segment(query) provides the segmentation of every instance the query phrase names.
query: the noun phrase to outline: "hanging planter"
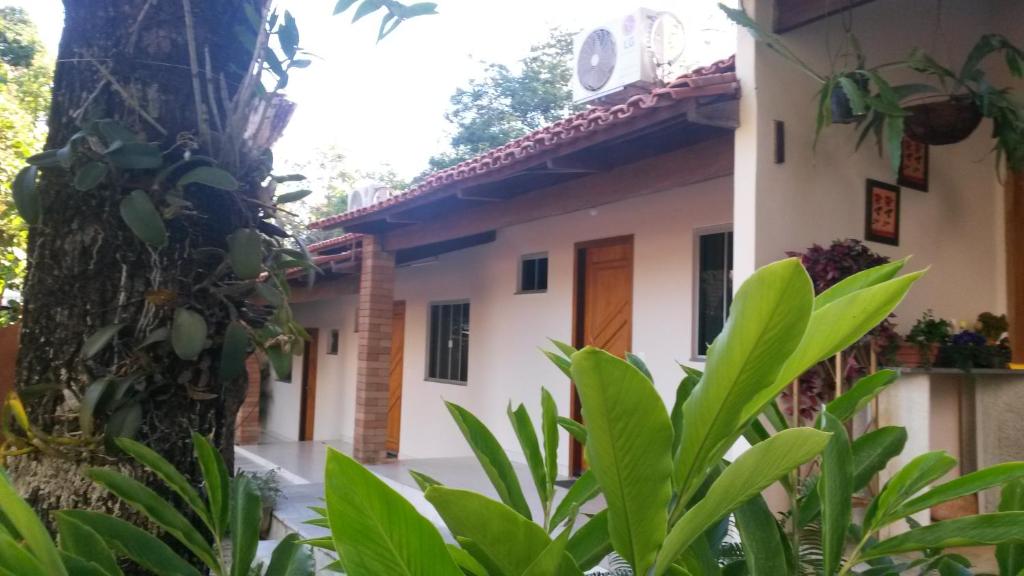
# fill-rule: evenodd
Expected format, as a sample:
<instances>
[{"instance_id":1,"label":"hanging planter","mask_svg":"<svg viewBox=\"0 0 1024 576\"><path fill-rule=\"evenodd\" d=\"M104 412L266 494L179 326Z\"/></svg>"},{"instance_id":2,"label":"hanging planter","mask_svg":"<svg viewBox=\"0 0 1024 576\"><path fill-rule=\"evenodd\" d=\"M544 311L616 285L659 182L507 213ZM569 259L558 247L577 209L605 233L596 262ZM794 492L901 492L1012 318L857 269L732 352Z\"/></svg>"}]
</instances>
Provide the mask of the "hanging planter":
<instances>
[{"instance_id":1,"label":"hanging planter","mask_svg":"<svg viewBox=\"0 0 1024 576\"><path fill-rule=\"evenodd\" d=\"M983 117L981 111L970 95L961 95L942 100L908 106L905 110L911 114L905 120L905 132L907 136L919 142L930 145L947 145L957 143L966 139L977 129Z\"/></svg>"},{"instance_id":2,"label":"hanging planter","mask_svg":"<svg viewBox=\"0 0 1024 576\"><path fill-rule=\"evenodd\" d=\"M847 124L856 123L866 115L863 109L858 112L855 111L851 103L850 97L841 82L833 88L830 96L831 118L831 122L835 124ZM849 78L861 93L867 92L868 88L868 77L861 75L850 75Z\"/></svg>"}]
</instances>

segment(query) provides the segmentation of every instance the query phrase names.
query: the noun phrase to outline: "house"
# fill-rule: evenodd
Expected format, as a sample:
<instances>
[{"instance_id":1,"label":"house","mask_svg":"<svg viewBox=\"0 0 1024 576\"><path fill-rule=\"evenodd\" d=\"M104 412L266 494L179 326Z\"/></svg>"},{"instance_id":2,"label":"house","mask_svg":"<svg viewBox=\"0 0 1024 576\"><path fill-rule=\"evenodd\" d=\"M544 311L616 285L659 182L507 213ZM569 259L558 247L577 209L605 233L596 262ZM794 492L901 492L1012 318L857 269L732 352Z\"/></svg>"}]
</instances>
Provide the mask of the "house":
<instances>
[{"instance_id":1,"label":"house","mask_svg":"<svg viewBox=\"0 0 1024 576\"><path fill-rule=\"evenodd\" d=\"M669 400L681 376L679 363L697 366L723 323L733 289L756 268L814 244L865 236L865 181L896 182L890 166L871 145L855 151L853 128L829 127L814 147L814 81L740 31L736 56L701 68L617 106L594 107L431 177L392 198L314 223L315 229L345 228L345 235L309 247L324 273L312 288L295 287L293 312L313 337L291 374L273 378L263 412L263 432L287 440L344 439L362 461L467 455L468 449L442 400L466 406L490 426L513 458L522 458L505 414L508 401L538 411L542 385L554 394L562 414L579 417L571 386L539 351L552 339L638 354L650 366L658 391ZM1024 248L1012 232L1024 222L995 170L989 126L984 124L963 143L931 148L929 192L905 188L899 196L897 244L869 243L874 250L895 258L913 254L915 264L932 268L896 312L903 330L927 308L948 317L968 319L983 311L1024 313L1024 269L1015 263ZM1024 45L1024 3L995 0L950 0L942 3L900 0L860 0L849 4L794 0L747 0L747 9L766 27L772 26L813 66L828 69L828 44L851 22L872 62L903 56L912 46L934 47L952 62L960 61L981 33L999 32ZM1020 402L1012 399L1024 377L1002 372L976 376L992 385L976 395L956 374L907 373L875 415L879 421L915 425L906 456L939 447L964 456L971 468L1020 450L1016 445L981 446L977 422L1009 421ZM568 475L581 467L580 450L565 439L560 456Z\"/></svg>"}]
</instances>

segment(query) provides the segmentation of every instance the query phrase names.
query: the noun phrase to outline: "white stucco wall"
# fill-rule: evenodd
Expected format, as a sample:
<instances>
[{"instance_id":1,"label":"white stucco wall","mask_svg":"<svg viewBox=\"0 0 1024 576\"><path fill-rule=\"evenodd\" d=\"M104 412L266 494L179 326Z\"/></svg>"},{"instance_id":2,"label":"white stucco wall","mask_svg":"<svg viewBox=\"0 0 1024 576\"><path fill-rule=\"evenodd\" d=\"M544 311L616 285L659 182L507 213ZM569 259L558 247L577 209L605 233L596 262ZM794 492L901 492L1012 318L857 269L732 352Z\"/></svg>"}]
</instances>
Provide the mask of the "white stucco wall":
<instances>
[{"instance_id":1,"label":"white stucco wall","mask_svg":"<svg viewBox=\"0 0 1024 576\"><path fill-rule=\"evenodd\" d=\"M813 243L826 244L839 237L864 238L865 180L869 178L894 183L896 178L871 141L854 153L855 127L837 125L823 132L815 153L813 147L816 83L783 59L753 43L745 31L739 31L738 70L744 93L741 109L741 127L736 134L736 269L740 276L781 257L788 250L801 250ZM914 255L912 268L932 267L897 311L900 331L906 331L921 312L930 307L945 318L972 319L981 311L1005 312L1005 284L1001 190L996 178L990 126L986 121L967 141L951 146L931 147L930 192L924 193L905 187L902 192L900 246L869 243L870 248L895 258ZM905 56L913 46L921 46L958 68L967 51L982 33L1002 29L1019 44L1024 42L1021 15L1011 16L1012 2L961 0L942 1L941 28L937 22L935 1L879 0L854 10L853 27L872 65ZM835 49L844 34L835 16L784 35L788 45L815 68L827 72L826 37ZM786 122L786 163L774 165L773 123L776 119ZM745 3L763 21L770 22L770 1L760 0ZM917 81L912 73L904 79Z\"/></svg>"},{"instance_id":2,"label":"white stucco wall","mask_svg":"<svg viewBox=\"0 0 1024 576\"><path fill-rule=\"evenodd\" d=\"M293 358L291 382L285 382L278 379L271 368L270 373L270 380L264 391L266 397L264 401L265 407L261 412L263 432L272 439L294 441L299 439L301 390L302 357L298 356Z\"/></svg>"},{"instance_id":3,"label":"white stucco wall","mask_svg":"<svg viewBox=\"0 0 1024 576\"><path fill-rule=\"evenodd\" d=\"M536 420L540 416L540 386L546 386L555 396L561 414L569 415L570 394L567 380L538 350L549 346L548 337L571 342L574 244L583 241L630 234L634 235L633 351L647 360L662 396L671 399L682 373L676 363L691 359L691 338L694 229L731 222L731 177L499 230L494 243L440 256L436 262L398 269L395 298L407 302L401 449L402 458L468 455L469 451L441 399L457 402L485 420L514 458L522 459L506 415L507 402L525 403ZM466 387L424 380L428 311L430 302L467 298L471 303L469 379ZM515 295L519 256L546 251L549 257L549 283L547 293ZM564 440L560 456L563 472L568 470L568 440Z\"/></svg>"}]
</instances>

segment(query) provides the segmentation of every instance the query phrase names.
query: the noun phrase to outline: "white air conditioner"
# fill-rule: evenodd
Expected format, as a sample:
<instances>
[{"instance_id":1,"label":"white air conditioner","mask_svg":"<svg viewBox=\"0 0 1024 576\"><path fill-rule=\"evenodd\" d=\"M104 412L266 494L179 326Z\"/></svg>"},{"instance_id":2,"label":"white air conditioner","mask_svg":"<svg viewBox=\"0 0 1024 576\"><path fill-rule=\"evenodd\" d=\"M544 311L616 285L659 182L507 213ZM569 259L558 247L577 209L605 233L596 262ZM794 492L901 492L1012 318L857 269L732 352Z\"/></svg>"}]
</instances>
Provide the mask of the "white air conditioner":
<instances>
[{"instance_id":1,"label":"white air conditioner","mask_svg":"<svg viewBox=\"0 0 1024 576\"><path fill-rule=\"evenodd\" d=\"M571 65L573 72L571 87L575 104L596 101L608 104L621 102L638 93L648 91L658 83L656 62L649 45L652 27L660 13L647 9L640 8L608 24L579 33L574 38L574 56Z\"/></svg>"},{"instance_id":2,"label":"white air conditioner","mask_svg":"<svg viewBox=\"0 0 1024 576\"><path fill-rule=\"evenodd\" d=\"M368 207L385 200L393 196L394 192L391 188L381 183L371 180L362 180L355 185L354 189L350 192L348 202L347 211L352 211Z\"/></svg>"}]
</instances>

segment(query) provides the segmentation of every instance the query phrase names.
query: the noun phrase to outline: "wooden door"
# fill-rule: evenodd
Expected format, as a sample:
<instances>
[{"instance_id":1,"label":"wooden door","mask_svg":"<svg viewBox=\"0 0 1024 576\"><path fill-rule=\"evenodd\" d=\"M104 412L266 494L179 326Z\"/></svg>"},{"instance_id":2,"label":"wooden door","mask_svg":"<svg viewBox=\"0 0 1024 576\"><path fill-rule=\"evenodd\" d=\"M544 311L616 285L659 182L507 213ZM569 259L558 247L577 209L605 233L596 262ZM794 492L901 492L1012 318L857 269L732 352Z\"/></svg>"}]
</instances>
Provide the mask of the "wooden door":
<instances>
[{"instance_id":1,"label":"wooden door","mask_svg":"<svg viewBox=\"0 0 1024 576\"><path fill-rule=\"evenodd\" d=\"M632 346L633 237L627 236L580 243L576 247L576 281L574 316L574 345L578 348L589 345L600 348L622 357ZM571 449L571 468L574 474L581 474L586 467L582 446L573 439ZM582 422L579 400L574 386L572 392L572 417L578 421Z\"/></svg>"},{"instance_id":2,"label":"wooden door","mask_svg":"<svg viewBox=\"0 0 1024 576\"><path fill-rule=\"evenodd\" d=\"M401 420L401 410L403 375L405 316L406 305L404 301L395 301L393 313L392 330L391 357L389 371L389 400L388 405L387 428L386 450L389 456L397 456L399 451Z\"/></svg>"},{"instance_id":3,"label":"wooden door","mask_svg":"<svg viewBox=\"0 0 1024 576\"><path fill-rule=\"evenodd\" d=\"M300 412L300 441L313 441L315 415L317 378L319 329L307 329L310 339L305 343L302 361L302 372Z\"/></svg>"}]
</instances>

